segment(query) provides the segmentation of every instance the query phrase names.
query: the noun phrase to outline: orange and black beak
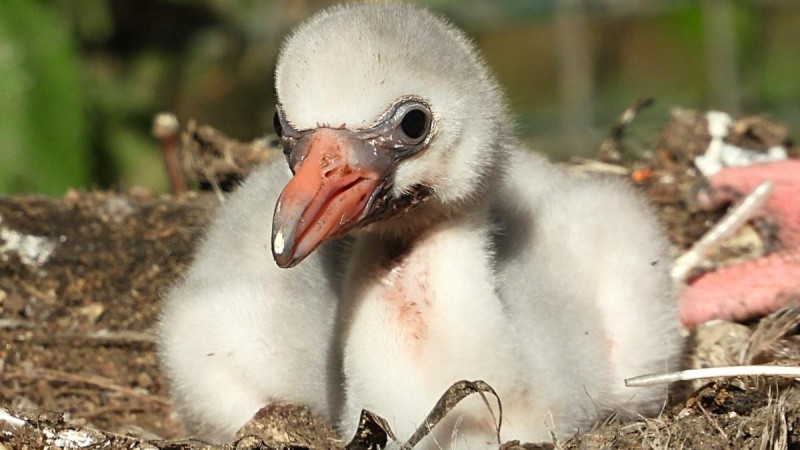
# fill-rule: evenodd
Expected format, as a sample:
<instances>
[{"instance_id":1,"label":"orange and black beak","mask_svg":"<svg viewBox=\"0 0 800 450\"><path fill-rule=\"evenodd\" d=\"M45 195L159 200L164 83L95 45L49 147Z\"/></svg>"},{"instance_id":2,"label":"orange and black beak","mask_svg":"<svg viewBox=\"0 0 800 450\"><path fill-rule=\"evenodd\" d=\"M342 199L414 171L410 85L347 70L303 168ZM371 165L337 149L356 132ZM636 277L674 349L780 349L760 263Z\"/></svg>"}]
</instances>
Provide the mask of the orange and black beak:
<instances>
[{"instance_id":1,"label":"orange and black beak","mask_svg":"<svg viewBox=\"0 0 800 450\"><path fill-rule=\"evenodd\" d=\"M272 235L272 251L275 260L280 267L285 268L295 266L326 240L341 235L363 221L374 205L377 198L386 194L386 181L396 164L390 153L376 147L373 141L356 136L352 131L344 129L319 128L302 137L293 148L290 158L300 160L293 166L294 176L284 188L275 207Z\"/></svg>"}]
</instances>

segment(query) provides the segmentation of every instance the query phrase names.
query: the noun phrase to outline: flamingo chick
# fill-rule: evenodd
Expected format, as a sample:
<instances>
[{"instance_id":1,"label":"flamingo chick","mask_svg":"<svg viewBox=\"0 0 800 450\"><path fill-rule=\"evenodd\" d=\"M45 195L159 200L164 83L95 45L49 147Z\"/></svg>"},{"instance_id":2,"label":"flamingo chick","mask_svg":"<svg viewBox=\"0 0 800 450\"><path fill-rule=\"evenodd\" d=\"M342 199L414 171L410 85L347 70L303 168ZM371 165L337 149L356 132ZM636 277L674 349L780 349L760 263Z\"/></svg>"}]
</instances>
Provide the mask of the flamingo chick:
<instances>
[{"instance_id":1,"label":"flamingo chick","mask_svg":"<svg viewBox=\"0 0 800 450\"><path fill-rule=\"evenodd\" d=\"M497 390L504 406L503 440L538 441L567 436L612 412L631 415L657 412L665 398L664 388L629 389L622 379L671 367L682 349L665 241L646 203L621 181L570 177L524 147L515 139L505 97L466 34L427 10L411 5L377 3L333 7L315 15L292 33L283 46L276 68L277 110L275 122L288 164L271 164L254 173L221 208L186 277L168 294L159 325L161 354L177 406L193 433L215 442L226 442L261 406L277 401L301 403L338 425L343 438L352 436L362 408L386 418L401 442L409 438L447 387L461 379L483 379ZM466 399L423 440L418 448L498 448L492 416L480 397Z\"/></svg>"}]
</instances>

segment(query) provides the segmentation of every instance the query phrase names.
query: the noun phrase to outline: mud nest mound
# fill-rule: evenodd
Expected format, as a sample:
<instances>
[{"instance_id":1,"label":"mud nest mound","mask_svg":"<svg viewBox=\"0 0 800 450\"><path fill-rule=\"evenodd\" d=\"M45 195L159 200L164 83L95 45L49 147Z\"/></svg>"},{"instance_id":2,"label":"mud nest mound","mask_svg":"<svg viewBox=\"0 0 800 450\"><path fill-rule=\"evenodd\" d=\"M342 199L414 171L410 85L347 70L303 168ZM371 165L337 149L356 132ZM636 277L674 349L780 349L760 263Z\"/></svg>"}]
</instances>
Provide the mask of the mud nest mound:
<instances>
[{"instance_id":1,"label":"mud nest mound","mask_svg":"<svg viewBox=\"0 0 800 450\"><path fill-rule=\"evenodd\" d=\"M0 449L49 448L159 449L210 448L202 442L178 439L185 434L172 408L157 360L153 328L164 292L186 269L204 229L219 202L219 192L157 197L142 192L70 192L60 199L25 196L0 198L0 413ZM800 394L791 381L760 380L721 381L686 387L672 397L659 417L625 422L611 419L564 442L537 444L504 443L503 449L564 448L786 448L800 446ZM635 181L657 207L678 254L698 239L721 214L693 209L690 192L701 179L691 167L691 159L708 147L709 138L701 113L674 111L658 139L655 150L641 158L600 163ZM294 405L278 405L262 412L240 432L233 448L341 448L345 445L305 409ZM730 324L720 333L697 332L692 357L708 351L717 356L700 355L707 361L722 361L742 350L758 323L746 325ZM760 360L799 364L794 326L786 326L759 355ZM749 128L741 132L740 141L755 147L787 141L785 130L771 122L749 117ZM369 448L384 439L386 431L376 416L362 419L368 440L350 442L347 448ZM225 186L225 176L243 177L234 167L251 167L246 164L226 165L222 175L203 169L200 181ZM623 155L622 132L605 144L606 153ZM213 136L220 141L215 151L223 155L232 145L224 135ZM193 155L194 166L209 155ZM214 168L214 161L201 165Z\"/></svg>"}]
</instances>

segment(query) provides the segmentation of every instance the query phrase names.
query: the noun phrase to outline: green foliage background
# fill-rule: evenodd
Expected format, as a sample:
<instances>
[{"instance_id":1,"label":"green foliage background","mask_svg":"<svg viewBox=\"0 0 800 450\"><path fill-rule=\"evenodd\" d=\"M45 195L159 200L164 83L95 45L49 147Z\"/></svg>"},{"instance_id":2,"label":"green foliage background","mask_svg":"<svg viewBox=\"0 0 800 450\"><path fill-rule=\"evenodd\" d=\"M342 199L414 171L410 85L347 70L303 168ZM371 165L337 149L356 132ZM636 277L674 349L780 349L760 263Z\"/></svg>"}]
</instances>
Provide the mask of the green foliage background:
<instances>
[{"instance_id":1,"label":"green foliage background","mask_svg":"<svg viewBox=\"0 0 800 450\"><path fill-rule=\"evenodd\" d=\"M83 186L89 182L89 152L85 111L86 93L80 78L81 64L67 25L55 10L37 2L0 1L0 160L0 191L36 191L53 194L62 193L68 186Z\"/></svg>"},{"instance_id":2,"label":"green foliage background","mask_svg":"<svg viewBox=\"0 0 800 450\"><path fill-rule=\"evenodd\" d=\"M251 139L270 132L274 97L271 74L281 39L301 19L334 2L327 0L1 0L0 5L0 193L36 192L59 196L69 187L127 188L138 184L162 193L166 184L156 143L150 135L151 116L163 110L176 112L182 122L194 117L240 139ZM566 0L424 0L425 4L449 17L473 36L510 96L523 138L536 148L555 155L574 154L591 155L619 113L640 96L656 97L656 107L639 118L634 126L642 136L653 136L671 106L710 109L724 103L714 95L718 74L706 48L710 3L723 3L733 8L732 33L736 55L738 113L768 113L797 131L800 119L800 0L586 0L584 28L589 48L592 90L583 101L589 122L577 130L565 128L559 62L563 56L556 40L559 10Z\"/></svg>"}]
</instances>

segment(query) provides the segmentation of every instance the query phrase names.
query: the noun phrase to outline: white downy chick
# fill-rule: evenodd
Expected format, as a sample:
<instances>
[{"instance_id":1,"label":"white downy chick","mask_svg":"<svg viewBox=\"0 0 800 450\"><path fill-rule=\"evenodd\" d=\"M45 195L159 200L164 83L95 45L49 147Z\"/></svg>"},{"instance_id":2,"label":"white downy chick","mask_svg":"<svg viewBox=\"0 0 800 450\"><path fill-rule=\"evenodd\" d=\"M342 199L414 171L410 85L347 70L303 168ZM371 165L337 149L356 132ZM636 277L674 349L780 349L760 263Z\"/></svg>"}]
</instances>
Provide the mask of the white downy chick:
<instances>
[{"instance_id":1,"label":"white downy chick","mask_svg":"<svg viewBox=\"0 0 800 450\"><path fill-rule=\"evenodd\" d=\"M299 27L285 43L275 72L279 103L276 123L293 177L273 164L253 175L222 209L187 278L169 295L161 323L162 353L179 407L192 428L213 441L224 441L262 405L275 400L305 403L324 417L338 421L344 439L352 436L361 409L368 409L387 419L401 442L409 437L447 387L461 379L483 379L495 388L504 404L502 440L548 441L551 429L562 438L613 411L631 415L656 411L666 397L664 389L626 389L622 378L665 369L674 363L682 348L663 238L646 204L621 182L571 178L540 157L527 153L514 138L505 99L471 42L458 29L424 9L407 5L378 3L335 7L321 12ZM493 419L482 399L467 398L420 444L420 448L497 448ZM272 222L272 253L280 269L269 259L267 227ZM356 239L351 249L336 238L350 234Z\"/></svg>"}]
</instances>

